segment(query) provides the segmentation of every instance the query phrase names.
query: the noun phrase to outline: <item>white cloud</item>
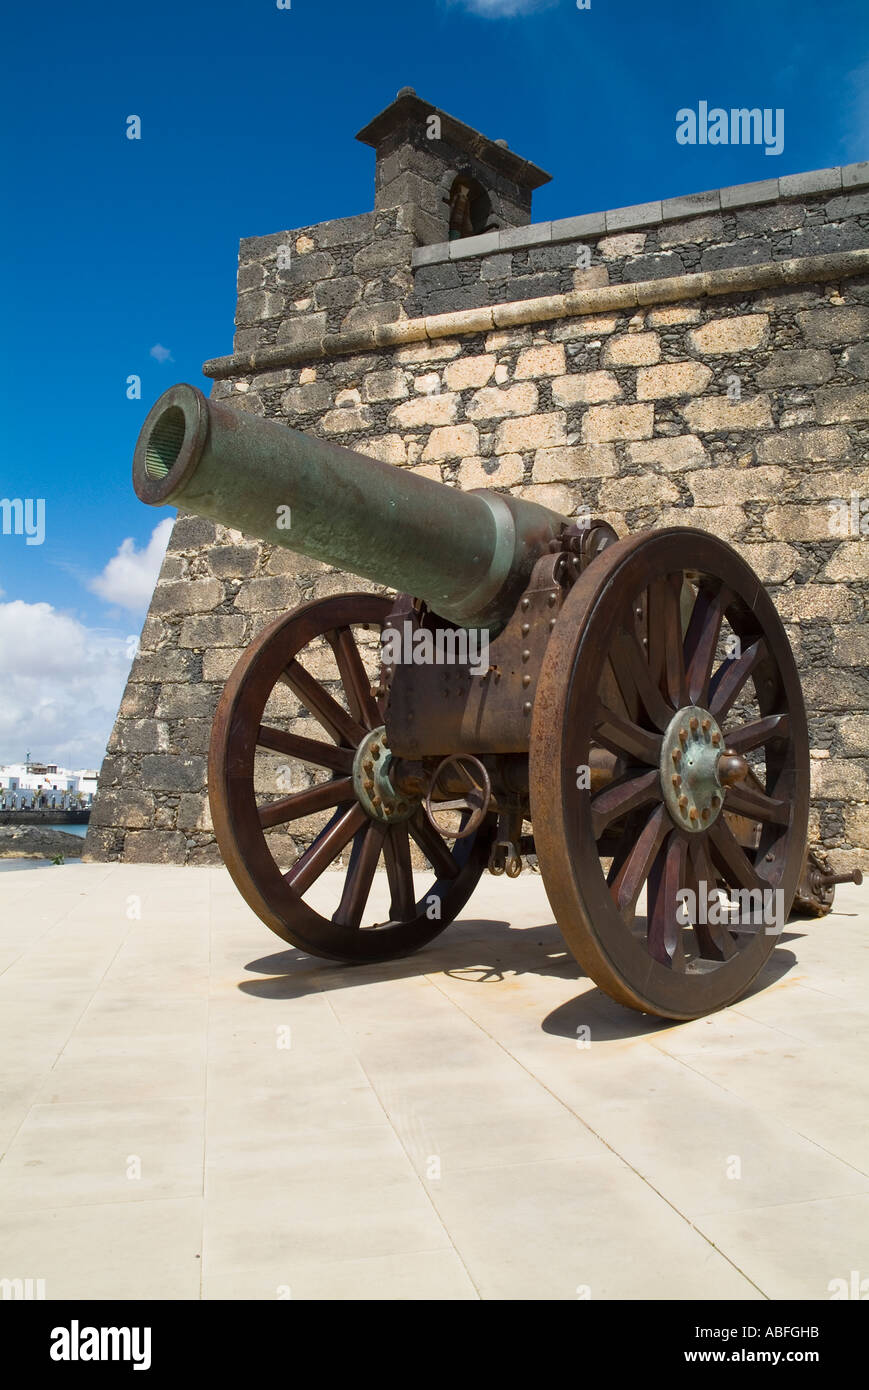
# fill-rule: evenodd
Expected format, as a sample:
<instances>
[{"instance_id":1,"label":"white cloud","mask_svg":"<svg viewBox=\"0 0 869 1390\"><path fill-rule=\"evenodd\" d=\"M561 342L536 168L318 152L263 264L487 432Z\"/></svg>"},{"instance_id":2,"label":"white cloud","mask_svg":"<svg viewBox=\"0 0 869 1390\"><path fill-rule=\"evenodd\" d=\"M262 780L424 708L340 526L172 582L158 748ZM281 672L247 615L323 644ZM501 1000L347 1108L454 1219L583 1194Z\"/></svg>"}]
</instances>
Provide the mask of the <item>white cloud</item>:
<instances>
[{"instance_id":1,"label":"white cloud","mask_svg":"<svg viewBox=\"0 0 869 1390\"><path fill-rule=\"evenodd\" d=\"M125 633L90 628L46 603L31 604L17 600L0 604L0 680L3 686L0 701L0 762L22 761L29 750L34 758L54 761L72 768L100 766L131 664L131 644Z\"/></svg>"},{"instance_id":2,"label":"white cloud","mask_svg":"<svg viewBox=\"0 0 869 1390\"><path fill-rule=\"evenodd\" d=\"M171 351L157 342L149 351L150 355L162 364L168 361L174 361Z\"/></svg>"},{"instance_id":3,"label":"white cloud","mask_svg":"<svg viewBox=\"0 0 869 1390\"><path fill-rule=\"evenodd\" d=\"M449 0L453 4L457 3L461 4L472 13L485 18L508 18L529 13L551 7L557 0Z\"/></svg>"},{"instance_id":4,"label":"white cloud","mask_svg":"<svg viewBox=\"0 0 869 1390\"><path fill-rule=\"evenodd\" d=\"M157 525L146 547L138 551L132 538L124 539L116 555L107 563L102 573L89 581L88 588L106 601L136 613L142 612L149 604L173 526L173 518L166 518Z\"/></svg>"}]
</instances>

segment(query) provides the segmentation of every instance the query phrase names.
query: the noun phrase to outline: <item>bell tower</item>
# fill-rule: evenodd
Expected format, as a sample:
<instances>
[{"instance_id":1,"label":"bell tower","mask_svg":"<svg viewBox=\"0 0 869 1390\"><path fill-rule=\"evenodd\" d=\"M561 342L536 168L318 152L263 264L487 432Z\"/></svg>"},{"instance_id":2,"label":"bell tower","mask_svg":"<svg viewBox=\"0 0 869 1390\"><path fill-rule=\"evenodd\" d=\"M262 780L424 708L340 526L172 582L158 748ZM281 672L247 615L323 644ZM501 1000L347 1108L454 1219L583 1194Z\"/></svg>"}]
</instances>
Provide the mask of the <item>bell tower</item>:
<instances>
[{"instance_id":1,"label":"bell tower","mask_svg":"<svg viewBox=\"0 0 869 1390\"><path fill-rule=\"evenodd\" d=\"M420 98L410 86L400 90L395 101L359 132L356 138L376 151L375 210L402 207L420 245L427 245L527 225L531 220L532 192L550 181L551 175L510 150L505 140L493 140Z\"/></svg>"}]
</instances>

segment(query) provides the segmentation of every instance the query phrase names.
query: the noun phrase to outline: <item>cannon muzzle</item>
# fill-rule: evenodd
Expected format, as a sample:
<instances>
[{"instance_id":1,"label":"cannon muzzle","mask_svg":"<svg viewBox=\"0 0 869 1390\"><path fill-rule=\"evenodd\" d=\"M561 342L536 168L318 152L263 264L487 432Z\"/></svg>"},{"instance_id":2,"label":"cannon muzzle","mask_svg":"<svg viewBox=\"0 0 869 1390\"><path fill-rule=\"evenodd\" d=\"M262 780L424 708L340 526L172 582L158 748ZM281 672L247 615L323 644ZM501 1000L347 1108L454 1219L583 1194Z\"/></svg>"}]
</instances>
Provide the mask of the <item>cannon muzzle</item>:
<instances>
[{"instance_id":1,"label":"cannon muzzle","mask_svg":"<svg viewBox=\"0 0 869 1390\"><path fill-rule=\"evenodd\" d=\"M148 414L134 451L133 480L138 498L152 506L172 505L425 600L439 616L462 626L498 629L507 621L528 581L534 563L568 524L567 519L538 504L486 490L462 491L257 416L206 399L196 387L180 383L163 394Z\"/></svg>"}]
</instances>

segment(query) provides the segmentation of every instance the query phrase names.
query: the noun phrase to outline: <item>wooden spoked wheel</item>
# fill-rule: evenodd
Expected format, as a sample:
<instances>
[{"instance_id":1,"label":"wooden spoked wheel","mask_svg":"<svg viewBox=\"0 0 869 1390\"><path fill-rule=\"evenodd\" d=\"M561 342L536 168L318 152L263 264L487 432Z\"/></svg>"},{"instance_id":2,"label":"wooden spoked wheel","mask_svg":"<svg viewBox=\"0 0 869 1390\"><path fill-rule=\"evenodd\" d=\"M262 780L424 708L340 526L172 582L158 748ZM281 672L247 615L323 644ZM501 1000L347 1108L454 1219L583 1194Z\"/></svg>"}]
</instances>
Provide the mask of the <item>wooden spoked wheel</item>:
<instances>
[{"instance_id":1,"label":"wooden spoked wheel","mask_svg":"<svg viewBox=\"0 0 869 1390\"><path fill-rule=\"evenodd\" d=\"M386 808L370 769L380 771L389 758L381 703L372 691L379 678L380 634L394 601L374 594L349 594L304 605L264 630L240 658L223 692L214 721L209 760L209 796L220 851L238 889L254 911L280 938L311 954L351 962L386 959L421 947L447 926L467 902L487 862L493 830L488 823L450 849L429 824L418 800L394 798ZM411 841L420 848L438 877L417 900L412 874ZM313 891L319 908L325 893L335 902L325 914L304 900ZM338 865L346 872L322 877L325 870ZM374 877L381 860L387 873Z\"/></svg>"},{"instance_id":2,"label":"wooden spoked wheel","mask_svg":"<svg viewBox=\"0 0 869 1390\"><path fill-rule=\"evenodd\" d=\"M776 915L789 913L805 853L809 792L808 736L799 676L784 629L765 587L731 546L699 531L673 528L636 534L607 548L581 576L567 597L546 652L534 707L530 755L530 791L536 850L550 903L567 943L584 969L611 996L635 1009L675 1019L692 1019L735 1001L754 981L776 945ZM613 781L593 790L582 772L603 750L614 757Z\"/></svg>"}]
</instances>

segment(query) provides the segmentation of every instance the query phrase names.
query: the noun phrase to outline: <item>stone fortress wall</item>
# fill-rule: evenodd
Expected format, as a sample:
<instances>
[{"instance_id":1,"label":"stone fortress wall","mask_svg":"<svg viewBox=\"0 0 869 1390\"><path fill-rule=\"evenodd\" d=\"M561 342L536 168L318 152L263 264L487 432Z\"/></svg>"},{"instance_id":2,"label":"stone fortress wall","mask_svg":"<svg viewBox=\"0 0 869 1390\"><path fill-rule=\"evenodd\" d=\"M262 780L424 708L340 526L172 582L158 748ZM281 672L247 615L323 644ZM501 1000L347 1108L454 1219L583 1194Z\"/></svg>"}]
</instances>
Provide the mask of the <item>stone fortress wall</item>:
<instances>
[{"instance_id":1,"label":"stone fortress wall","mask_svg":"<svg viewBox=\"0 0 869 1390\"><path fill-rule=\"evenodd\" d=\"M241 241L234 353L204 364L215 398L461 488L489 487L532 498L569 515L585 505L624 533L667 524L696 526L730 540L769 585L797 653L810 717L813 790L811 836L837 868L869 867L869 538L860 534L860 501L869 495L869 162L547 223L530 223L531 193L548 175L406 91L359 136L377 149L376 208L369 214ZM306 599L374 586L213 523L181 514L176 522L102 771L85 853L91 858L200 864L219 860L206 801L206 759L211 719L222 685L243 648L265 625ZM486 189L488 231L449 241L446 198L462 173Z\"/></svg>"}]
</instances>

